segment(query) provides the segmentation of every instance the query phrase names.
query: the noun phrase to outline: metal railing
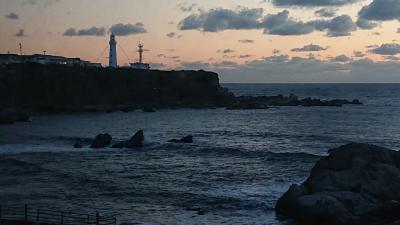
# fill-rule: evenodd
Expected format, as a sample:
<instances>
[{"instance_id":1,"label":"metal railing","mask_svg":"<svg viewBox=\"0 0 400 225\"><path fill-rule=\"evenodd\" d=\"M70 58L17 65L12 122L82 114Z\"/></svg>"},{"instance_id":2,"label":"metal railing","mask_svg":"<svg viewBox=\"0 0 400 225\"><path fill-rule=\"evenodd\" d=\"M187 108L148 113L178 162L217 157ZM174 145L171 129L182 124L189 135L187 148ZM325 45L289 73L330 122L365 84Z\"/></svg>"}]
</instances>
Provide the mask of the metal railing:
<instances>
[{"instance_id":1,"label":"metal railing","mask_svg":"<svg viewBox=\"0 0 400 225\"><path fill-rule=\"evenodd\" d=\"M117 223L115 217L111 217L101 216L97 211L94 215L87 214L68 212L51 210L47 209L36 209L29 207L25 204L23 207L13 206L8 206L0 205L0 220L17 221L31 222L36 224L57 225L116 225Z\"/></svg>"}]
</instances>

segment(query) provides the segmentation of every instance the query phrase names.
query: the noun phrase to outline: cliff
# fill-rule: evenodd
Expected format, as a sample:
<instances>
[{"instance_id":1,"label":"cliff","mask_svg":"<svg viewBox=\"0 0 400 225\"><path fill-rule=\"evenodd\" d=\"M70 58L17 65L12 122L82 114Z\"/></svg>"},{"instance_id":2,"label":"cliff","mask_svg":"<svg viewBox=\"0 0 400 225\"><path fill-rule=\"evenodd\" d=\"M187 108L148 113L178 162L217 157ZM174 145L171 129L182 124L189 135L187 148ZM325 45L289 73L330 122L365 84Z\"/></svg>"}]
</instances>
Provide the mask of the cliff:
<instances>
[{"instance_id":1,"label":"cliff","mask_svg":"<svg viewBox=\"0 0 400 225\"><path fill-rule=\"evenodd\" d=\"M221 87L216 73L203 71L178 71L136 70L127 68L113 69L106 68L74 67L59 65L45 65L26 63L28 64L17 64L3 65L0 69L0 107L4 109L9 108L40 112L78 111L85 110L110 110L114 107L136 108L141 107L212 107L225 106L234 100L234 96L226 89Z\"/></svg>"}]
</instances>

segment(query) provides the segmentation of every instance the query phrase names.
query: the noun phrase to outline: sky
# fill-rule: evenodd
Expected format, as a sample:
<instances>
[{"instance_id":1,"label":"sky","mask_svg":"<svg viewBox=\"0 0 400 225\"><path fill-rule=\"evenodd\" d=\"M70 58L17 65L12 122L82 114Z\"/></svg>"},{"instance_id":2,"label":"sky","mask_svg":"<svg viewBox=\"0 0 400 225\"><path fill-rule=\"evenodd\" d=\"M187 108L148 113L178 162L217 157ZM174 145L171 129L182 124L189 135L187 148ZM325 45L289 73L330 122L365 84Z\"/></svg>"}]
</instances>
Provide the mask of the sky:
<instances>
[{"instance_id":1,"label":"sky","mask_svg":"<svg viewBox=\"0 0 400 225\"><path fill-rule=\"evenodd\" d=\"M19 43L23 44L23 54L42 53L75 57L107 65L109 35L112 32L116 34L117 43L118 65L123 66L138 59L137 46L141 42L145 47L144 60L154 68L161 69L201 69L219 72L221 82L301 83L320 82L348 82L375 83L400 82L400 0L200 0L18 0L0 0L0 53L19 53Z\"/></svg>"}]
</instances>

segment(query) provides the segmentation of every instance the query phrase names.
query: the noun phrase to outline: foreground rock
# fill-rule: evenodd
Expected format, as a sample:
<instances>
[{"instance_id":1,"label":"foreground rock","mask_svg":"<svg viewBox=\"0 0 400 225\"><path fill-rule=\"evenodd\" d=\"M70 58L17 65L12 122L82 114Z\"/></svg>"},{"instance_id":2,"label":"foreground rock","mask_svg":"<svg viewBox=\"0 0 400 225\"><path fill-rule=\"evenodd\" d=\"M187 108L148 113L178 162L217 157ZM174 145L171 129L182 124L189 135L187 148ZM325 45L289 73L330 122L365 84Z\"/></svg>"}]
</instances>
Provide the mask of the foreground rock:
<instances>
[{"instance_id":1,"label":"foreground rock","mask_svg":"<svg viewBox=\"0 0 400 225\"><path fill-rule=\"evenodd\" d=\"M178 143L193 143L193 136L191 135L187 135L189 136L186 136L180 139L172 139L167 142Z\"/></svg>"},{"instance_id":2,"label":"foreground rock","mask_svg":"<svg viewBox=\"0 0 400 225\"><path fill-rule=\"evenodd\" d=\"M379 225L400 224L400 152L395 151L372 145L352 143L329 151L330 155L317 162L308 179L300 186L294 184L289 189L278 201L276 205L276 211L280 214L292 217L302 224L313 225Z\"/></svg>"},{"instance_id":3,"label":"foreground rock","mask_svg":"<svg viewBox=\"0 0 400 225\"><path fill-rule=\"evenodd\" d=\"M109 146L111 144L112 138L108 133L103 133L105 134L100 134L96 136L94 141L93 142L90 147L93 148L103 148Z\"/></svg>"}]
</instances>

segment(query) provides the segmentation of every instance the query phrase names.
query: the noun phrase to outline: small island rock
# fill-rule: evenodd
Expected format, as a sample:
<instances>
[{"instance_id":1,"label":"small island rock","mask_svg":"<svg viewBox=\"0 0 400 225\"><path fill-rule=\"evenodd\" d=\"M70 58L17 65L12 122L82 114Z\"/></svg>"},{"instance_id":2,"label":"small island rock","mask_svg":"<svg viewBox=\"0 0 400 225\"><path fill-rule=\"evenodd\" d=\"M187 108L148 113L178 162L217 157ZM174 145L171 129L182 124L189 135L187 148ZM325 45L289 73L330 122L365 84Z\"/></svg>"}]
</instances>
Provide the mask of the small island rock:
<instances>
[{"instance_id":1,"label":"small island rock","mask_svg":"<svg viewBox=\"0 0 400 225\"><path fill-rule=\"evenodd\" d=\"M102 134L100 134L95 137L95 139L90 147L93 148L103 148L109 146L111 144L112 138L110 134L106 133Z\"/></svg>"}]
</instances>

